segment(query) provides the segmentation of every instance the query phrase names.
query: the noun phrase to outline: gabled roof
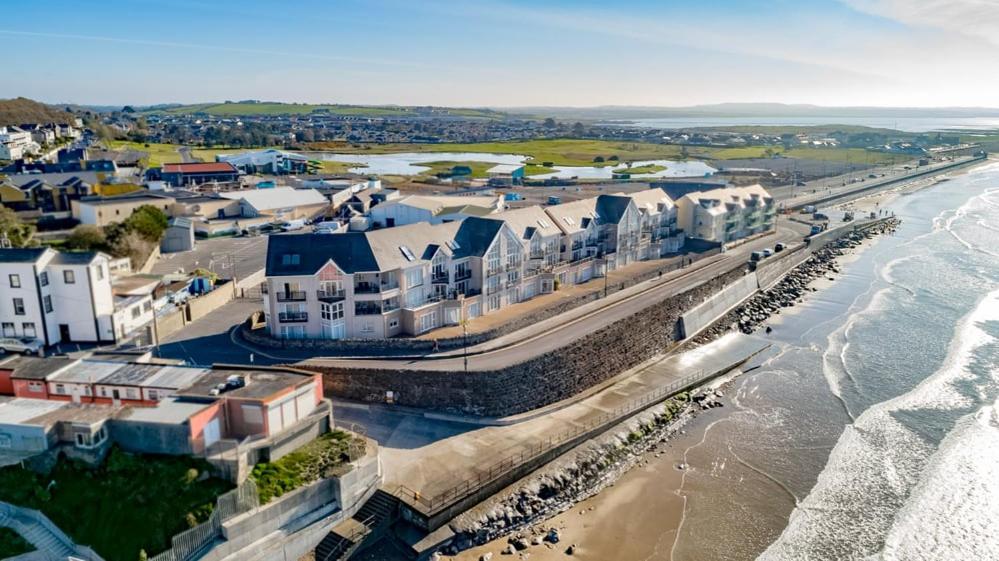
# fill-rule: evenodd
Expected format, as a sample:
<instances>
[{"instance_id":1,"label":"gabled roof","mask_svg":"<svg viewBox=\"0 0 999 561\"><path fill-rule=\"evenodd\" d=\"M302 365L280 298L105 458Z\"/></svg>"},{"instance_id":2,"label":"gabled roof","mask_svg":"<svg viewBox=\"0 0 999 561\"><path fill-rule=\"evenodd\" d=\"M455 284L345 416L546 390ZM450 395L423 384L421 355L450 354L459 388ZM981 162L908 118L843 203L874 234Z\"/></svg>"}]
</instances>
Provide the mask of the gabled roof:
<instances>
[{"instance_id":1,"label":"gabled roof","mask_svg":"<svg viewBox=\"0 0 999 561\"><path fill-rule=\"evenodd\" d=\"M489 218L469 217L462 221L454 239L459 244L455 252L454 258L473 257L483 257L493 243L505 224L503 221Z\"/></svg>"},{"instance_id":2,"label":"gabled roof","mask_svg":"<svg viewBox=\"0 0 999 561\"><path fill-rule=\"evenodd\" d=\"M110 258L106 254L99 252L84 252L75 251L71 252L58 252L50 262L50 264L57 265L88 265L92 263L99 257Z\"/></svg>"},{"instance_id":3,"label":"gabled roof","mask_svg":"<svg viewBox=\"0 0 999 561\"><path fill-rule=\"evenodd\" d=\"M348 232L335 234L318 234L272 235L268 237L266 276L294 276L314 274L331 260L347 274L379 271L378 266L364 233Z\"/></svg>"},{"instance_id":4,"label":"gabled roof","mask_svg":"<svg viewBox=\"0 0 999 561\"><path fill-rule=\"evenodd\" d=\"M628 208L632 204L632 200L626 196L608 195L601 195L597 197L596 209L603 223L616 224L620 222Z\"/></svg>"},{"instance_id":5,"label":"gabled roof","mask_svg":"<svg viewBox=\"0 0 999 561\"><path fill-rule=\"evenodd\" d=\"M304 206L317 205L329 203L327 198L314 189L296 189L288 187L279 187L275 188L250 190L219 193L219 196L228 199L244 201L258 211Z\"/></svg>"},{"instance_id":6,"label":"gabled roof","mask_svg":"<svg viewBox=\"0 0 999 561\"><path fill-rule=\"evenodd\" d=\"M630 193L618 193L614 195L627 197L633 200L640 211L658 212L660 204L664 205L663 210L671 208L674 206L673 202L663 190L656 188Z\"/></svg>"},{"instance_id":7,"label":"gabled roof","mask_svg":"<svg viewBox=\"0 0 999 561\"><path fill-rule=\"evenodd\" d=\"M0 248L0 263L36 263L45 253L48 248L41 247L37 248Z\"/></svg>"},{"instance_id":8,"label":"gabled roof","mask_svg":"<svg viewBox=\"0 0 999 561\"><path fill-rule=\"evenodd\" d=\"M555 235L562 232L554 223L554 219L550 216L539 206L530 206L522 208L510 210L495 214L492 218L505 221L518 238L526 240L531 238L536 232L543 236Z\"/></svg>"},{"instance_id":9,"label":"gabled roof","mask_svg":"<svg viewBox=\"0 0 999 561\"><path fill-rule=\"evenodd\" d=\"M551 217L555 225L567 235L585 230L588 224L599 216L597 209L597 198L588 198L567 203L545 207L544 211Z\"/></svg>"},{"instance_id":10,"label":"gabled roof","mask_svg":"<svg viewBox=\"0 0 999 561\"><path fill-rule=\"evenodd\" d=\"M236 169L232 164L225 162L197 162L195 163L167 163L162 166L162 173L182 173L186 174L207 173L237 173Z\"/></svg>"}]
</instances>

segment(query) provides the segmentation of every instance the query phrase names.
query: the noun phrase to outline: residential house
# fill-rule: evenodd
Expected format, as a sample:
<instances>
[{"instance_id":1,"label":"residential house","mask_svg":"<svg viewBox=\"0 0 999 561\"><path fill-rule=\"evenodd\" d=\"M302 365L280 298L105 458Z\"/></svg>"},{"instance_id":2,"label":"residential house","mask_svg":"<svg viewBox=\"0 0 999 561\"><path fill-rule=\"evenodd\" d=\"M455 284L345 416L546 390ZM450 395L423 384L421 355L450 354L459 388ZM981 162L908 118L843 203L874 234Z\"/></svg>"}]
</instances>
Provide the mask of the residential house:
<instances>
[{"instance_id":1,"label":"residential house","mask_svg":"<svg viewBox=\"0 0 999 561\"><path fill-rule=\"evenodd\" d=\"M223 162L200 162L198 163L174 163L164 164L159 172L159 178L175 187L197 186L207 183L230 183L239 181L240 172L231 163Z\"/></svg>"},{"instance_id":2,"label":"residential house","mask_svg":"<svg viewBox=\"0 0 999 561\"><path fill-rule=\"evenodd\" d=\"M31 133L14 126L0 127L0 160L19 160L31 154L36 153L40 150L39 144L33 140Z\"/></svg>"},{"instance_id":3,"label":"residential house","mask_svg":"<svg viewBox=\"0 0 999 561\"><path fill-rule=\"evenodd\" d=\"M488 179L488 185L503 187L523 184L525 176L525 166L521 164L501 164L489 168L486 172Z\"/></svg>"},{"instance_id":4,"label":"residential house","mask_svg":"<svg viewBox=\"0 0 999 561\"><path fill-rule=\"evenodd\" d=\"M46 346L66 342L120 343L147 330L152 317L151 296L116 297L113 290L108 255L96 252L57 252L49 248L0 248L0 280L3 296L0 300L0 332L5 337L22 337L42 340Z\"/></svg>"},{"instance_id":5,"label":"residential house","mask_svg":"<svg viewBox=\"0 0 999 561\"><path fill-rule=\"evenodd\" d=\"M105 197L101 196L86 197L71 201L72 216L84 224L102 226L127 220L137 209L143 206L150 206L160 209L168 216L172 215L175 202L174 197L165 194L146 191L140 191L123 195Z\"/></svg>"},{"instance_id":6,"label":"residential house","mask_svg":"<svg viewBox=\"0 0 999 561\"><path fill-rule=\"evenodd\" d=\"M483 217L505 209L505 202L501 196L460 197L433 195L410 195L387 201L370 208L368 213L373 227L391 227L424 222L434 224L461 220L470 216Z\"/></svg>"},{"instance_id":7,"label":"residential house","mask_svg":"<svg viewBox=\"0 0 999 561\"><path fill-rule=\"evenodd\" d=\"M69 212L72 208L72 201L91 196L94 191L94 187L101 182L97 172L81 172L26 174L11 175L0 181L0 202L9 208L20 211L27 210L36 210L44 213Z\"/></svg>"},{"instance_id":8,"label":"residential house","mask_svg":"<svg viewBox=\"0 0 999 561\"><path fill-rule=\"evenodd\" d=\"M676 200L678 225L690 237L718 243L726 243L770 230L774 229L777 209L775 201L760 184L744 187L728 187L704 191L691 192Z\"/></svg>"},{"instance_id":9,"label":"residential house","mask_svg":"<svg viewBox=\"0 0 999 561\"><path fill-rule=\"evenodd\" d=\"M640 252L644 254L646 259L653 259L679 252L684 243L684 233L677 228L677 211L672 199L659 189L648 189L632 193L618 193L614 196L630 198L635 204L639 212L641 225Z\"/></svg>"},{"instance_id":10,"label":"residential house","mask_svg":"<svg viewBox=\"0 0 999 561\"><path fill-rule=\"evenodd\" d=\"M302 155L275 149L267 149L267 150L248 152L232 155L217 155L215 161L229 163L237 169L248 174L256 174L260 173L276 175L293 174L302 174L308 171L309 159Z\"/></svg>"}]
</instances>

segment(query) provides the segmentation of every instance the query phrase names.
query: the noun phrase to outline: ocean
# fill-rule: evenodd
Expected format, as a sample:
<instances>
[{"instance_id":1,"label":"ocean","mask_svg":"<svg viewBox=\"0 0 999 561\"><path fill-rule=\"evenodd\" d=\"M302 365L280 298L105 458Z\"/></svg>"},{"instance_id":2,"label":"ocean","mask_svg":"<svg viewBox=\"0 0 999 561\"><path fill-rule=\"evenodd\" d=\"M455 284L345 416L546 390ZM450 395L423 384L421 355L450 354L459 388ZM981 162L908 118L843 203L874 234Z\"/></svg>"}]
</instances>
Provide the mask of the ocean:
<instances>
[{"instance_id":1,"label":"ocean","mask_svg":"<svg viewBox=\"0 0 999 561\"><path fill-rule=\"evenodd\" d=\"M774 350L761 367L739 378L730 392L731 409L709 425L702 440L684 451L692 468L684 477L685 512L671 560L904 560L999 559L999 164L990 164L924 190L899 197L885 205L904 220L896 234L882 237L844 266L836 281L774 324Z\"/></svg>"}]
</instances>

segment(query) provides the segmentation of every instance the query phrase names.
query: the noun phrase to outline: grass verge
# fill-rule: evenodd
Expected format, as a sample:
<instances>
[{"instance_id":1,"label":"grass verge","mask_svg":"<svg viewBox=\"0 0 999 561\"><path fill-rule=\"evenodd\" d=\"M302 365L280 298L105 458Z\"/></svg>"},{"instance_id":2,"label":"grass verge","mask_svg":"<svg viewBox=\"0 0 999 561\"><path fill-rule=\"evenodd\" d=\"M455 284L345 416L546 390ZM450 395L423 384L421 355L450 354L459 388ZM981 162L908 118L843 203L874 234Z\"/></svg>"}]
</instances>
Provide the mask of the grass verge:
<instances>
[{"instance_id":1,"label":"grass verge","mask_svg":"<svg viewBox=\"0 0 999 561\"><path fill-rule=\"evenodd\" d=\"M79 544L90 546L108 561L134 561L139 558L139 550L145 550L150 556L169 548L172 536L207 519L214 507L216 497L232 487L231 483L215 478L204 478L209 466L203 461L187 457L132 455L113 448L105 464L93 470L77 462L61 458L49 474L43 475L15 466L0 468L0 500L41 511Z\"/></svg>"},{"instance_id":2,"label":"grass verge","mask_svg":"<svg viewBox=\"0 0 999 561\"><path fill-rule=\"evenodd\" d=\"M274 462L261 463L254 466L250 476L257 485L261 504L265 504L284 494L324 478L334 476L343 465L350 461L349 454L352 448L359 446L363 449L363 440L355 438L345 432L336 430L323 435L295 451Z\"/></svg>"}]
</instances>

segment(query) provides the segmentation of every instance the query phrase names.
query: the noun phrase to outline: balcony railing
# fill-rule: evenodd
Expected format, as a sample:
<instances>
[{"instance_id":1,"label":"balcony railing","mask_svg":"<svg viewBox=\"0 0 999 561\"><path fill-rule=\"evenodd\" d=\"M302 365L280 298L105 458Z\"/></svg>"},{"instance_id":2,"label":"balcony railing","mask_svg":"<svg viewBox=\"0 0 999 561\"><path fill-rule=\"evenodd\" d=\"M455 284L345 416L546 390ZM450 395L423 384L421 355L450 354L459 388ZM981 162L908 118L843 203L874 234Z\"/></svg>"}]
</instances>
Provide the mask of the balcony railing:
<instances>
[{"instance_id":1,"label":"balcony railing","mask_svg":"<svg viewBox=\"0 0 999 561\"><path fill-rule=\"evenodd\" d=\"M280 322L290 323L297 322L308 322L308 312L279 312L278 317Z\"/></svg>"},{"instance_id":2,"label":"balcony railing","mask_svg":"<svg viewBox=\"0 0 999 561\"><path fill-rule=\"evenodd\" d=\"M499 266L501 267L494 267L496 268L490 267L487 271L487 276L492 276L497 275L503 272L503 267Z\"/></svg>"},{"instance_id":3,"label":"balcony railing","mask_svg":"<svg viewBox=\"0 0 999 561\"><path fill-rule=\"evenodd\" d=\"M277 300L278 302L301 301L306 301L306 291L281 291L276 294Z\"/></svg>"},{"instance_id":4,"label":"balcony railing","mask_svg":"<svg viewBox=\"0 0 999 561\"><path fill-rule=\"evenodd\" d=\"M455 274L455 282L470 279L472 276L472 271L469 269L458 269Z\"/></svg>"},{"instance_id":5,"label":"balcony railing","mask_svg":"<svg viewBox=\"0 0 999 561\"><path fill-rule=\"evenodd\" d=\"M317 298L320 300L343 300L345 297L345 291L341 289L341 290L330 291L328 290L317 290Z\"/></svg>"},{"instance_id":6,"label":"balcony railing","mask_svg":"<svg viewBox=\"0 0 999 561\"><path fill-rule=\"evenodd\" d=\"M499 292L505 288L502 285L498 286L487 286L485 290L485 294L487 295L491 295Z\"/></svg>"},{"instance_id":7,"label":"balcony railing","mask_svg":"<svg viewBox=\"0 0 999 561\"><path fill-rule=\"evenodd\" d=\"M434 272L432 276L432 283L437 284L445 284L449 283L449 274L446 272Z\"/></svg>"},{"instance_id":8,"label":"balcony railing","mask_svg":"<svg viewBox=\"0 0 999 561\"><path fill-rule=\"evenodd\" d=\"M365 283L361 283L354 286L354 294L377 294L381 292L381 286L378 284Z\"/></svg>"},{"instance_id":9,"label":"balcony railing","mask_svg":"<svg viewBox=\"0 0 999 561\"><path fill-rule=\"evenodd\" d=\"M361 306L359 305L355 307L355 315L379 315L382 313L382 309L380 305L373 305Z\"/></svg>"},{"instance_id":10,"label":"balcony railing","mask_svg":"<svg viewBox=\"0 0 999 561\"><path fill-rule=\"evenodd\" d=\"M505 270L509 272L510 271L520 270L521 266L522 266L522 262L518 261L518 262L511 263L507 263L505 267Z\"/></svg>"}]
</instances>

